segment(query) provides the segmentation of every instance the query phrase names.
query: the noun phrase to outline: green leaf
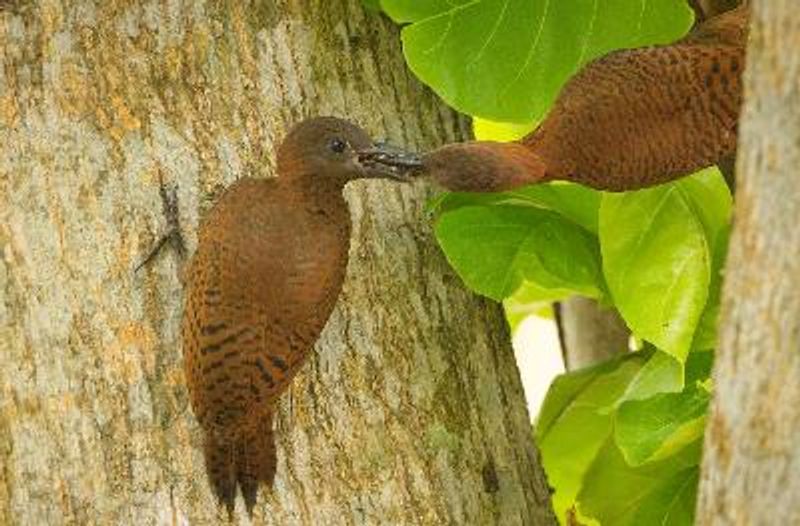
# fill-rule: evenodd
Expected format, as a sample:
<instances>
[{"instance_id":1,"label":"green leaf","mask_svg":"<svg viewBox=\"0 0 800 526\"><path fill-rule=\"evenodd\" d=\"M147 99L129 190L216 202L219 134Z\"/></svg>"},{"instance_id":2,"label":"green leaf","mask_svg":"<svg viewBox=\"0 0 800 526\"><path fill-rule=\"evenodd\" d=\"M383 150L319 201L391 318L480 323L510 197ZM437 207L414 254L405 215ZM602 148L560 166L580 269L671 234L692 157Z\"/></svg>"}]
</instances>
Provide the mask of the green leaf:
<instances>
[{"instance_id":1,"label":"green leaf","mask_svg":"<svg viewBox=\"0 0 800 526\"><path fill-rule=\"evenodd\" d=\"M647 524L657 524L667 526L673 525L678 526L690 526L694 524L694 514L696 503L697 490L699 482L699 467L686 469L663 479L659 485L643 500L634 517L634 524L640 525Z\"/></svg>"},{"instance_id":2,"label":"green leaf","mask_svg":"<svg viewBox=\"0 0 800 526\"><path fill-rule=\"evenodd\" d=\"M528 206L467 206L444 213L439 217L435 228L436 236L450 263L470 288L493 299L501 300L510 296L527 280L546 290L565 289L591 297L602 297L604 287L601 275L597 240L580 227L553 212Z\"/></svg>"},{"instance_id":3,"label":"green leaf","mask_svg":"<svg viewBox=\"0 0 800 526\"><path fill-rule=\"evenodd\" d=\"M702 383L710 378L712 370L714 354L712 351L704 350L693 350L689 355L685 364L685 384L689 386Z\"/></svg>"},{"instance_id":4,"label":"green leaf","mask_svg":"<svg viewBox=\"0 0 800 526\"><path fill-rule=\"evenodd\" d=\"M558 515L563 518L567 510L572 507L584 475L598 451L612 431L613 416L603 413L601 409L612 403L623 393L631 378L635 375L647 358L646 353L633 353L590 368L558 376L551 386L541 409L536 427L536 436L549 482L555 489L553 504Z\"/></svg>"},{"instance_id":5,"label":"green leaf","mask_svg":"<svg viewBox=\"0 0 800 526\"><path fill-rule=\"evenodd\" d=\"M684 369L683 364L667 353L656 350L630 383L621 398L616 401L610 409L615 409L625 401L646 399L657 394L672 392L678 392L684 388Z\"/></svg>"},{"instance_id":6,"label":"green leaf","mask_svg":"<svg viewBox=\"0 0 800 526\"><path fill-rule=\"evenodd\" d=\"M380 4L380 0L362 0L362 4L368 9L374 11L379 11L382 9Z\"/></svg>"},{"instance_id":7,"label":"green leaf","mask_svg":"<svg viewBox=\"0 0 800 526\"><path fill-rule=\"evenodd\" d=\"M666 393L677 393L682 391L685 385L693 385L697 383L706 381L710 376L713 357L713 352L693 350L689 354L685 364L679 362L672 356L662 351L651 349L652 354L645 364L632 380L621 397L605 410L609 412L615 410L624 402L634 400L644 400L656 395Z\"/></svg>"},{"instance_id":8,"label":"green leaf","mask_svg":"<svg viewBox=\"0 0 800 526\"><path fill-rule=\"evenodd\" d=\"M728 217L728 223L716 236L711 269L711 280L709 286L709 297L703 315L700 320L693 345L694 349L714 349L717 345L717 326L721 304L722 275L727 252L731 223Z\"/></svg>"},{"instance_id":9,"label":"green leaf","mask_svg":"<svg viewBox=\"0 0 800 526\"><path fill-rule=\"evenodd\" d=\"M685 34L692 22L692 14L684 0L643 0L637 3L626 0L598 0L590 4L583 0L459 0L449 4L444 0L421 2L414 0L382 0L383 9L398 21L417 21L404 29L402 35L406 60L413 72L452 106L465 113L498 121L525 123L539 120L551 105L563 84L581 66L592 59L615 49L670 42Z\"/></svg>"},{"instance_id":10,"label":"green leaf","mask_svg":"<svg viewBox=\"0 0 800 526\"><path fill-rule=\"evenodd\" d=\"M527 186L511 192L506 193L511 198L532 205L551 210L572 221L595 235L598 233L598 219L602 193L590 188L575 184L562 182Z\"/></svg>"},{"instance_id":11,"label":"green leaf","mask_svg":"<svg viewBox=\"0 0 800 526\"><path fill-rule=\"evenodd\" d=\"M702 437L710 395L705 389L692 385L681 392L660 394L644 400L627 401L618 408L615 424L615 440L629 465L636 466L649 462L661 460L673 455L690 443L694 442Z\"/></svg>"},{"instance_id":12,"label":"green leaf","mask_svg":"<svg viewBox=\"0 0 800 526\"><path fill-rule=\"evenodd\" d=\"M730 191L719 169L714 166L700 171L689 177L681 179L680 183L685 192L691 197L689 203L703 226L710 245L716 247L725 242L729 230L733 203Z\"/></svg>"},{"instance_id":13,"label":"green leaf","mask_svg":"<svg viewBox=\"0 0 800 526\"><path fill-rule=\"evenodd\" d=\"M492 193L450 192L449 192L445 192L435 196L428 204L428 212L435 215L441 215L465 207L499 206L510 205L524 206L526 204L516 200L506 193L502 192Z\"/></svg>"},{"instance_id":14,"label":"green leaf","mask_svg":"<svg viewBox=\"0 0 800 526\"><path fill-rule=\"evenodd\" d=\"M724 184L717 174L706 171L676 182L636 192L603 195L600 213L600 236L605 276L615 304L634 333L683 361L690 349L695 332L707 302L712 274L713 245L727 222L726 216L718 211L724 210L727 191L719 186Z\"/></svg>"},{"instance_id":15,"label":"green leaf","mask_svg":"<svg viewBox=\"0 0 800 526\"><path fill-rule=\"evenodd\" d=\"M702 441L697 441L664 461L647 464L637 468L628 465L613 440L608 440L600 451L586 474L578 499L581 513L596 519L604 526L637 526L653 524L675 526L691 526L693 521L699 472L699 463Z\"/></svg>"},{"instance_id":16,"label":"green leaf","mask_svg":"<svg viewBox=\"0 0 800 526\"><path fill-rule=\"evenodd\" d=\"M435 213L442 213L467 206L484 206L503 205L532 206L553 211L595 235L598 231L598 217L602 193L577 184L562 182L555 182L524 187L514 191L491 193L445 193L435 199L430 208Z\"/></svg>"},{"instance_id":17,"label":"green leaf","mask_svg":"<svg viewBox=\"0 0 800 526\"><path fill-rule=\"evenodd\" d=\"M449 11L459 6L473 2L475 0L380 0L381 5L388 16L398 23L402 23L413 22L432 17Z\"/></svg>"},{"instance_id":18,"label":"green leaf","mask_svg":"<svg viewBox=\"0 0 800 526\"><path fill-rule=\"evenodd\" d=\"M503 303L506 318L513 333L521 322L529 316L534 315L550 319L553 319L553 301L567 296L571 295L571 291L557 291L543 289L530 282L524 281L514 294L504 300ZM557 298L551 298L554 294Z\"/></svg>"},{"instance_id":19,"label":"green leaf","mask_svg":"<svg viewBox=\"0 0 800 526\"><path fill-rule=\"evenodd\" d=\"M690 178L685 181L686 186L694 197L693 201L697 206L697 213L703 224L709 244L712 248L711 279L709 285L709 296L694 339L693 349L712 349L716 347L717 339L717 322L719 315L722 278L722 271L727 253L727 248L731 225L732 207L732 197L722 175L716 167L702 171L697 177Z\"/></svg>"},{"instance_id":20,"label":"green leaf","mask_svg":"<svg viewBox=\"0 0 800 526\"><path fill-rule=\"evenodd\" d=\"M472 122L473 126L473 133L476 140L496 141L505 142L520 139L529 133L535 128L535 124L531 123L520 124L514 123L506 123L477 118L473 118Z\"/></svg>"}]
</instances>

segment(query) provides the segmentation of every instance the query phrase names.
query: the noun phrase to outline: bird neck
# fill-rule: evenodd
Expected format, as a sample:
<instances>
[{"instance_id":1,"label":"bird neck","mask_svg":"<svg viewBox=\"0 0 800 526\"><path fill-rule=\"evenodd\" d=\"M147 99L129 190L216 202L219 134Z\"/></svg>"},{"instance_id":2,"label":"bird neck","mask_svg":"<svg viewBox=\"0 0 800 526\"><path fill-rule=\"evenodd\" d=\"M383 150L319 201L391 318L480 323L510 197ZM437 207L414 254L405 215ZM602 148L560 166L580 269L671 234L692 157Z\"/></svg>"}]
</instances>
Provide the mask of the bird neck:
<instances>
[{"instance_id":1,"label":"bird neck","mask_svg":"<svg viewBox=\"0 0 800 526\"><path fill-rule=\"evenodd\" d=\"M545 162L533 151L520 143L505 143L486 141L478 141L469 143L448 145L437 150L423 158L424 166L443 187L455 191L480 192L493 192L506 191L531 184L550 180Z\"/></svg>"},{"instance_id":2,"label":"bird neck","mask_svg":"<svg viewBox=\"0 0 800 526\"><path fill-rule=\"evenodd\" d=\"M306 172L287 172L278 170L280 174L277 179L277 183L281 188L289 202L294 202L313 213L323 216L337 217L343 213L347 213L346 203L342 195L343 185L337 178L331 177L326 174L318 174L310 171Z\"/></svg>"},{"instance_id":3,"label":"bird neck","mask_svg":"<svg viewBox=\"0 0 800 526\"><path fill-rule=\"evenodd\" d=\"M521 139L517 143L532 155L546 165L546 181L561 180L579 182L580 176L575 174L575 168L573 159L578 153L573 148L581 149L582 145L569 143L569 147L564 147L565 142L560 142L558 137L552 140L551 134L547 134L547 130L540 126L529 134Z\"/></svg>"}]
</instances>

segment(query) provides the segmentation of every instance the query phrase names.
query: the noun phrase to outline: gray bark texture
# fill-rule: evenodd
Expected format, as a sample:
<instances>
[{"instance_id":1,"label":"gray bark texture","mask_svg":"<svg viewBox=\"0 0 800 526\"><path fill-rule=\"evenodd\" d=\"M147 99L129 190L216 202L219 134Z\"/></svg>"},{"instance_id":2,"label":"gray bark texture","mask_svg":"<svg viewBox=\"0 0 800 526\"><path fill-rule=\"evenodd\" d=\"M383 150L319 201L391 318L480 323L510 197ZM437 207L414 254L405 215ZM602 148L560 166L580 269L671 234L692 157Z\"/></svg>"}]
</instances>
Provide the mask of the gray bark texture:
<instances>
[{"instance_id":1,"label":"gray bark texture","mask_svg":"<svg viewBox=\"0 0 800 526\"><path fill-rule=\"evenodd\" d=\"M132 270L166 227L159 196L159 182L177 186L183 231L192 250L199 219L222 189L241 176L272 176L274 147L289 125L312 114L345 116L400 145L419 149L467 137L468 125L410 77L403 61L397 27L378 15L366 13L358 1L43 0L0 3L0 426L0 524L213 524L228 519L213 501L204 472L199 429L189 407L180 351L179 328L182 307L181 258L167 250L140 274ZM345 191L355 220L350 265L342 297L309 363L283 399L277 425L279 468L273 492L263 491L251 523L238 503L233 523L290 525L419 524L552 524L554 520L501 308L470 295L447 265L433 239L425 208L427 188L362 181Z\"/></svg>"},{"instance_id":2,"label":"gray bark texture","mask_svg":"<svg viewBox=\"0 0 800 526\"><path fill-rule=\"evenodd\" d=\"M630 337L630 332L616 309L602 307L593 299L576 296L560 302L558 322L566 370L572 371L602 362L627 351Z\"/></svg>"},{"instance_id":3,"label":"gray bark texture","mask_svg":"<svg viewBox=\"0 0 800 526\"><path fill-rule=\"evenodd\" d=\"M720 342L714 374L714 398L707 428L697 520L699 524L770 525L800 524L800 305L800 228L800 52L800 21L796 0L762 0L753 2L752 25L745 77L745 103L741 122L734 227L726 268Z\"/></svg>"}]
</instances>

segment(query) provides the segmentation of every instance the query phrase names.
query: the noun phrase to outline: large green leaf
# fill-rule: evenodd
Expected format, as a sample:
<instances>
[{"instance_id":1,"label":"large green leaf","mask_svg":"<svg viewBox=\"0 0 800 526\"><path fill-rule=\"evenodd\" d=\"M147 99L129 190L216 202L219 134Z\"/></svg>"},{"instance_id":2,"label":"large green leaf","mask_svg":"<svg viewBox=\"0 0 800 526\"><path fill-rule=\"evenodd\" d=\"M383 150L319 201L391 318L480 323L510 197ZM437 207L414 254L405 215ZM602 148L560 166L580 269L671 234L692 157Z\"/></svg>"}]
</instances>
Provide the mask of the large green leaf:
<instances>
[{"instance_id":1,"label":"large green leaf","mask_svg":"<svg viewBox=\"0 0 800 526\"><path fill-rule=\"evenodd\" d=\"M703 226L710 245L716 247L725 244L730 224L733 200L729 189L720 171L715 166L699 171L694 175L680 180L681 186L691 199L688 203Z\"/></svg>"},{"instance_id":2,"label":"large green leaf","mask_svg":"<svg viewBox=\"0 0 800 526\"><path fill-rule=\"evenodd\" d=\"M633 524L637 525L654 524L666 526L690 526L694 524L694 515L699 477L699 466L695 466L664 477L659 484L642 501L634 517Z\"/></svg>"},{"instance_id":3,"label":"large green leaf","mask_svg":"<svg viewBox=\"0 0 800 526\"><path fill-rule=\"evenodd\" d=\"M555 489L552 505L561 518L573 506L584 475L600 448L611 434L613 423L613 416L601 410L620 396L647 358L646 353L634 353L613 360L600 365L559 376L552 384L544 401L536 426L536 436L549 482Z\"/></svg>"},{"instance_id":4,"label":"large green leaf","mask_svg":"<svg viewBox=\"0 0 800 526\"><path fill-rule=\"evenodd\" d=\"M597 240L583 229L553 212L529 206L466 206L441 214L435 228L437 238L449 261L470 288L493 299L501 300L513 294L526 279L545 290L567 290L593 297L602 297L604 287L600 267Z\"/></svg>"},{"instance_id":5,"label":"large green leaf","mask_svg":"<svg viewBox=\"0 0 800 526\"><path fill-rule=\"evenodd\" d=\"M615 304L634 333L683 361L691 346L693 338L707 302L712 275L712 263L714 246L725 227L730 206L728 191L718 173L714 170L701 172L673 183L635 192L603 195L600 213L600 233L604 273Z\"/></svg>"},{"instance_id":6,"label":"large green leaf","mask_svg":"<svg viewBox=\"0 0 800 526\"><path fill-rule=\"evenodd\" d=\"M473 133L476 140L497 141L503 142L516 140L523 137L532 131L535 127L534 123L519 124L515 123L507 123L478 118L473 118L472 122L473 126Z\"/></svg>"},{"instance_id":7,"label":"large green leaf","mask_svg":"<svg viewBox=\"0 0 800 526\"><path fill-rule=\"evenodd\" d=\"M402 36L407 63L417 76L436 91L446 102L462 112L495 120L524 123L538 120L551 105L562 85L579 67L594 58L615 49L670 42L682 36L691 25L692 15L684 0L594 0L470 0L420 2L416 0L381 0L382 7L398 21L417 21L404 29Z\"/></svg>"},{"instance_id":8,"label":"large green leaf","mask_svg":"<svg viewBox=\"0 0 800 526\"><path fill-rule=\"evenodd\" d=\"M447 12L459 6L473 2L475 0L380 0L381 7L395 22L400 23L414 22ZM374 2L378 0L370 0Z\"/></svg>"},{"instance_id":9,"label":"large green leaf","mask_svg":"<svg viewBox=\"0 0 800 526\"><path fill-rule=\"evenodd\" d=\"M684 388L684 371L683 364L667 353L656 350L632 380L621 397L608 410L615 409L625 401L646 399L657 394L671 392L678 392Z\"/></svg>"},{"instance_id":10,"label":"large green leaf","mask_svg":"<svg viewBox=\"0 0 800 526\"><path fill-rule=\"evenodd\" d=\"M704 382L710 375L713 356L712 352L692 350L689 354L685 364L678 361L670 354L657 350L651 349L652 355L640 370L633 378L623 394L613 405L605 409L610 412L617 409L623 402L635 400L644 400L656 395L666 393L678 393L682 391L685 385L694 385L699 382Z\"/></svg>"},{"instance_id":11,"label":"large green leaf","mask_svg":"<svg viewBox=\"0 0 800 526\"><path fill-rule=\"evenodd\" d=\"M514 294L504 300L503 303L506 319L513 333L521 322L531 315L551 319L554 317L553 308L553 303L554 299L550 296L556 295L556 300L571 295L571 291L563 291L563 295L559 294L559 291L544 290L529 281L524 281Z\"/></svg>"},{"instance_id":12,"label":"large green leaf","mask_svg":"<svg viewBox=\"0 0 800 526\"><path fill-rule=\"evenodd\" d=\"M598 231L598 219L602 193L588 187L570 183L557 182L553 183L528 186L506 193L511 197L532 205L552 210L596 235Z\"/></svg>"},{"instance_id":13,"label":"large green leaf","mask_svg":"<svg viewBox=\"0 0 800 526\"><path fill-rule=\"evenodd\" d=\"M673 455L687 445L699 439L703 433L710 394L705 389L692 385L679 393L666 393L657 395L644 400L634 400L623 403L617 410L615 425L615 440L629 465L636 466L647 462L658 461Z\"/></svg>"},{"instance_id":14,"label":"large green leaf","mask_svg":"<svg viewBox=\"0 0 800 526\"><path fill-rule=\"evenodd\" d=\"M634 468L629 466L613 440L608 440L598 454L586 474L578 499L580 512L597 520L604 526L640 526L644 525L689 526L693 524L694 512L699 471L699 461L702 441L697 441L668 459Z\"/></svg>"},{"instance_id":15,"label":"large green leaf","mask_svg":"<svg viewBox=\"0 0 800 526\"><path fill-rule=\"evenodd\" d=\"M731 224L729 218L726 227L717 234L713 251L711 270L711 278L709 286L709 295L705 310L698 325L693 344L694 349L714 349L717 344L717 323L719 318L721 299L722 276L728 245Z\"/></svg>"},{"instance_id":16,"label":"large green leaf","mask_svg":"<svg viewBox=\"0 0 800 526\"><path fill-rule=\"evenodd\" d=\"M685 385L689 386L702 383L710 378L713 365L714 352L707 350L693 350L689 355L685 364Z\"/></svg>"},{"instance_id":17,"label":"large green leaf","mask_svg":"<svg viewBox=\"0 0 800 526\"><path fill-rule=\"evenodd\" d=\"M732 197L722 175L715 167L705 171L705 175L686 179L684 183L694 197L693 202L696 206L696 212L702 223L712 252L711 274L707 304L698 325L693 344L693 349L711 349L716 347L717 334L716 327L719 314L722 279L722 271L726 255L731 224L732 206Z\"/></svg>"},{"instance_id":18,"label":"large green leaf","mask_svg":"<svg viewBox=\"0 0 800 526\"><path fill-rule=\"evenodd\" d=\"M563 182L555 182L524 187L513 191L492 193L445 193L437 196L431 204L432 211L439 214L468 206L486 206L503 205L532 206L553 211L591 233L598 234L598 217L602 193L580 185Z\"/></svg>"}]
</instances>

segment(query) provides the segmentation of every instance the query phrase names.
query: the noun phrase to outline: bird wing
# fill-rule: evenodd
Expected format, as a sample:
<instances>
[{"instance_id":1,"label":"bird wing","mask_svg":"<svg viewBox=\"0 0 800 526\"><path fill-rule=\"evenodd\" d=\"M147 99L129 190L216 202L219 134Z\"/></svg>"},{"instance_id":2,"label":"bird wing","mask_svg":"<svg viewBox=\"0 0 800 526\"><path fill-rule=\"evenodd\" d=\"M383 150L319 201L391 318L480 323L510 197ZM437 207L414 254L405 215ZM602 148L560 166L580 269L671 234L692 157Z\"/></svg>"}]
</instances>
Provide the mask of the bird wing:
<instances>
[{"instance_id":1,"label":"bird wing","mask_svg":"<svg viewBox=\"0 0 800 526\"><path fill-rule=\"evenodd\" d=\"M566 178L602 189L625 190L661 183L715 163L735 150L738 118L741 102L741 71L744 61L744 47L688 42L669 46L628 50L612 53L588 65L566 85L545 122L524 142L541 156L555 178Z\"/></svg>"},{"instance_id":2,"label":"bird wing","mask_svg":"<svg viewBox=\"0 0 800 526\"><path fill-rule=\"evenodd\" d=\"M207 426L226 428L267 402L272 402L286 387L317 339L338 296L346 262L346 243L332 225L338 222L318 217L272 193L275 189L264 181L240 183L229 189L212 210L201 228L197 250L192 259L188 275L184 319L184 352L188 382L196 415Z\"/></svg>"}]
</instances>

